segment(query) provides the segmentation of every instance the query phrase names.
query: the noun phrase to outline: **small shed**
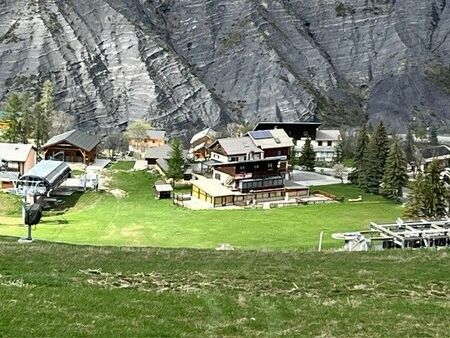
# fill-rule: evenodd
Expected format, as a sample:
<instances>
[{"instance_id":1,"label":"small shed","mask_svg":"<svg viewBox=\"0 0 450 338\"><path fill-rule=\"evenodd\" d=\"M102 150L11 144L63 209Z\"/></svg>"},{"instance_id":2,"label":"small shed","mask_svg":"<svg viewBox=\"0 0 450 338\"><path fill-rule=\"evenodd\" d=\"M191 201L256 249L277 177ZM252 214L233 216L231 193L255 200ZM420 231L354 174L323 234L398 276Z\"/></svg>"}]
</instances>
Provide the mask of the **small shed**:
<instances>
[{"instance_id":1,"label":"small shed","mask_svg":"<svg viewBox=\"0 0 450 338\"><path fill-rule=\"evenodd\" d=\"M163 181L157 181L154 186L156 193L156 198L161 199L170 199L172 195L173 189L173 188L170 184Z\"/></svg>"}]
</instances>

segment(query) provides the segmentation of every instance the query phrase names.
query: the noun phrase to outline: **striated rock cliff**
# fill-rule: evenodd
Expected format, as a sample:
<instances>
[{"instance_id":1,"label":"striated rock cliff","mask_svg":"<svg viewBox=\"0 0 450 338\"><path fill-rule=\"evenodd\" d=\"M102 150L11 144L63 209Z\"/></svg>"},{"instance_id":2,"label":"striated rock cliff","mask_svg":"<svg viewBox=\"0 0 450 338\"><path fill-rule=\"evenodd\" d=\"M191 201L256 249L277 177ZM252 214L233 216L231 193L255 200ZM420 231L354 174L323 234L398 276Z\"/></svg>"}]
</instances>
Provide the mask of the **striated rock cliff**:
<instances>
[{"instance_id":1,"label":"striated rock cliff","mask_svg":"<svg viewBox=\"0 0 450 338\"><path fill-rule=\"evenodd\" d=\"M372 119L382 119L395 128L403 128L408 120L430 123L446 124L450 113L450 4L445 0L128 0L0 0L0 102L12 90L36 90L45 79L52 78L57 88L59 108L75 115L80 127L108 129L123 126L131 119L144 118L176 135L187 136L204 127L244 121L309 119L318 114L331 125L358 123L367 111Z\"/></svg>"}]
</instances>

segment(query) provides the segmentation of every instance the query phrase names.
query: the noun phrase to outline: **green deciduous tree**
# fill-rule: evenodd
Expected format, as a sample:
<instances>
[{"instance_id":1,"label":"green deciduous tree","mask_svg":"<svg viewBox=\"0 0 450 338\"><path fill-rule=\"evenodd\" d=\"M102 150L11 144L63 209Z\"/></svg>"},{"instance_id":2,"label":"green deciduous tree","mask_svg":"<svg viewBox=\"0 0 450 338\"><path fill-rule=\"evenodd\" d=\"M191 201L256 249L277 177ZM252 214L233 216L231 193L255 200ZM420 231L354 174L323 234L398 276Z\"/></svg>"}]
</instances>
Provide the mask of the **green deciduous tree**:
<instances>
[{"instance_id":1,"label":"green deciduous tree","mask_svg":"<svg viewBox=\"0 0 450 338\"><path fill-rule=\"evenodd\" d=\"M304 167L305 167L307 171L314 171L315 163L315 158L316 156L313 147L311 143L311 139L307 137L301 151L301 155L299 159L299 164Z\"/></svg>"},{"instance_id":2,"label":"green deciduous tree","mask_svg":"<svg viewBox=\"0 0 450 338\"><path fill-rule=\"evenodd\" d=\"M400 145L399 140L395 137L390 148L386 162L385 170L383 175L381 193L385 196L393 200L397 200L401 197L402 193L402 188L406 185L408 181L407 170L407 165L404 153Z\"/></svg>"},{"instance_id":3,"label":"green deciduous tree","mask_svg":"<svg viewBox=\"0 0 450 338\"><path fill-rule=\"evenodd\" d=\"M170 157L168 161L168 167L167 177L172 179L174 183L175 182L182 179L184 175L184 163L185 163L183 155L183 149L181 141L177 137L171 141L171 148Z\"/></svg>"}]
</instances>

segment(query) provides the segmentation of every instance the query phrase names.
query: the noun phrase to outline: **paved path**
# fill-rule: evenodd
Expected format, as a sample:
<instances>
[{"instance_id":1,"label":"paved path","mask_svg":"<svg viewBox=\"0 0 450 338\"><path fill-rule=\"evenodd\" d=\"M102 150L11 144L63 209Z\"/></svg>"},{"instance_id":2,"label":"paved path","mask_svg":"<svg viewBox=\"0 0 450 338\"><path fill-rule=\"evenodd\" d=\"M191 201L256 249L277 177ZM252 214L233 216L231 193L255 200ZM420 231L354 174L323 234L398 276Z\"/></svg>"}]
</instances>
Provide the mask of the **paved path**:
<instances>
[{"instance_id":1,"label":"paved path","mask_svg":"<svg viewBox=\"0 0 450 338\"><path fill-rule=\"evenodd\" d=\"M341 183L341 180L333 177L332 176L322 175L318 173L296 170L294 170L292 176L292 181L298 184L305 186L310 186L338 184Z\"/></svg>"}]
</instances>

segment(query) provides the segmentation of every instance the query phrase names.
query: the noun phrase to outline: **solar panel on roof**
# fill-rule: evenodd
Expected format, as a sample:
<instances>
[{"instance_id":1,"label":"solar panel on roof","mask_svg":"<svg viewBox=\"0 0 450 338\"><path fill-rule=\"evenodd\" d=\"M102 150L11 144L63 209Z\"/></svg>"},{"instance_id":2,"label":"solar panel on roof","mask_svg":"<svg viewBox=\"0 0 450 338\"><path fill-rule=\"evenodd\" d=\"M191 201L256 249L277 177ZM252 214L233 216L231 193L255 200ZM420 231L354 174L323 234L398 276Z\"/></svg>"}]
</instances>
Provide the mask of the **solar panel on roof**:
<instances>
[{"instance_id":1,"label":"solar panel on roof","mask_svg":"<svg viewBox=\"0 0 450 338\"><path fill-rule=\"evenodd\" d=\"M254 131L250 132L250 134L253 138L257 140L258 139L265 139L272 138L272 135L270 131L266 130L257 130L259 131Z\"/></svg>"}]
</instances>

